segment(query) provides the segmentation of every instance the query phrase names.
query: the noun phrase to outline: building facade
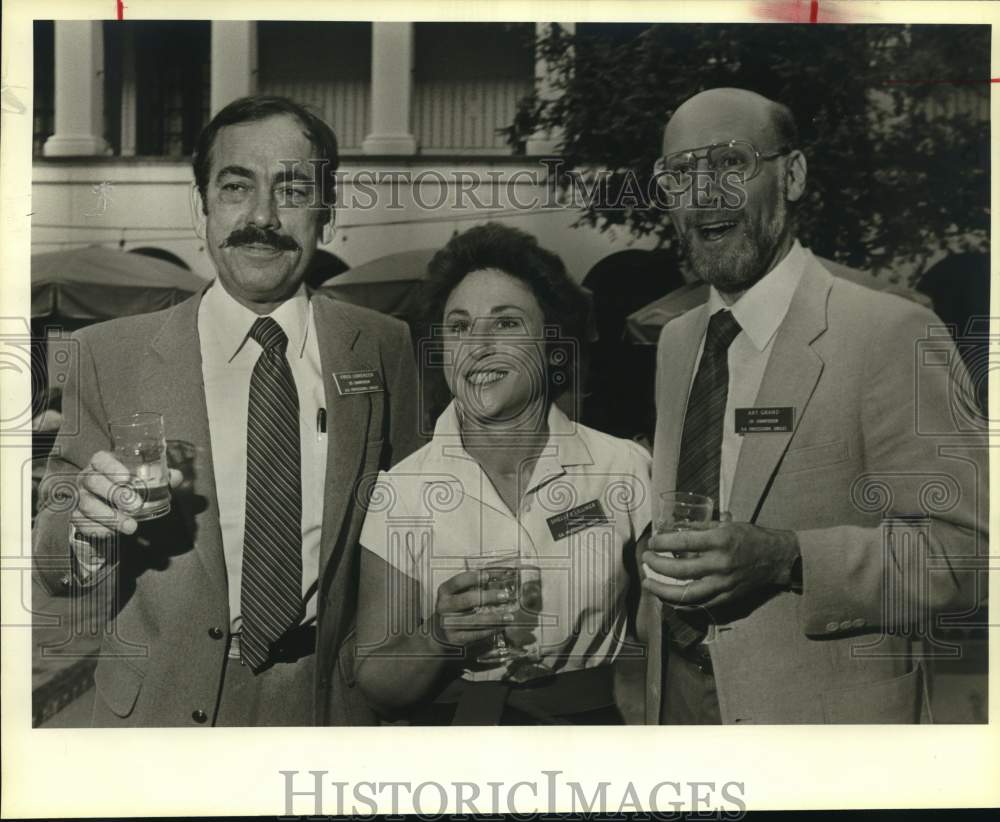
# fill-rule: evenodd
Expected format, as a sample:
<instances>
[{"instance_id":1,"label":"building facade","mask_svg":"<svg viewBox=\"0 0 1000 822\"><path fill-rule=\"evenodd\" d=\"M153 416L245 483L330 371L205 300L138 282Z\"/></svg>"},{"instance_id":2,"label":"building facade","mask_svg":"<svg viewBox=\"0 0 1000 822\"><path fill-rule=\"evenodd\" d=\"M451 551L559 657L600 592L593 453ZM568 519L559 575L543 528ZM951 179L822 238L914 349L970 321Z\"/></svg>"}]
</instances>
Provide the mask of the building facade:
<instances>
[{"instance_id":1,"label":"building facade","mask_svg":"<svg viewBox=\"0 0 1000 822\"><path fill-rule=\"evenodd\" d=\"M520 99L548 81L545 63L535 58L533 42L541 24L469 23L182 21L38 21L35 32L35 97L32 253L99 244L174 256L196 273L211 278L212 266L192 228L189 192L192 181L190 155L199 132L214 113L235 98L251 93L281 94L311 105L335 130L340 141L342 177L335 240L323 249L349 267L395 252L442 246L454 232L493 218L526 229L563 257L574 277L580 281L597 262L615 251L652 244L584 226L573 227L579 212L559 204L545 184L547 166L541 160L554 154L556 136L541 134L518 145L509 145L501 131L512 123Z\"/></svg>"}]
</instances>

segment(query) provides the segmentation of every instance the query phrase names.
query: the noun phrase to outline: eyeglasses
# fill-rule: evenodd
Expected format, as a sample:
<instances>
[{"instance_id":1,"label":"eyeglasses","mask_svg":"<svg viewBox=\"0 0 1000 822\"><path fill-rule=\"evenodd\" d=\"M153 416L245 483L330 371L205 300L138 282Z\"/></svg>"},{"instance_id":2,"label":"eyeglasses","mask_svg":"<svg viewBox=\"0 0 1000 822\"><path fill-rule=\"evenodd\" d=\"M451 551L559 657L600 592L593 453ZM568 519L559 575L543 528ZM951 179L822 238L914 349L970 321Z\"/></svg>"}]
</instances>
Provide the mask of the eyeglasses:
<instances>
[{"instance_id":1,"label":"eyeglasses","mask_svg":"<svg viewBox=\"0 0 1000 822\"><path fill-rule=\"evenodd\" d=\"M672 153L658 159L654 165L654 171L659 185L668 191L676 192L685 190L690 184L692 173L697 169L699 160L704 159L710 172L719 175L733 175L737 181L744 183L759 175L761 162L777 158L790 152L791 147L784 147L772 153L762 154L751 142L743 140L728 141Z\"/></svg>"}]
</instances>

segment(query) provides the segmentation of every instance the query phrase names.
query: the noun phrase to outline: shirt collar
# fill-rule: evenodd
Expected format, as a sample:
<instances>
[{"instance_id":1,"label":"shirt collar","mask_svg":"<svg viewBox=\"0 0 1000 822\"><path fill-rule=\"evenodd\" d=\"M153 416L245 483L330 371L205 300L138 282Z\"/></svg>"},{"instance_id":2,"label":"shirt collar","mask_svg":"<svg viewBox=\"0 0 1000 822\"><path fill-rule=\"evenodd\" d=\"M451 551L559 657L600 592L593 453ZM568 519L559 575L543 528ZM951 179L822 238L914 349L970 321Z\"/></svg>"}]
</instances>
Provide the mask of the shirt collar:
<instances>
[{"instance_id":1,"label":"shirt collar","mask_svg":"<svg viewBox=\"0 0 1000 822\"><path fill-rule=\"evenodd\" d=\"M434 448L434 469L458 482L462 494L505 514L510 513L478 463L466 452L461 443L459 421L456 405L453 400L438 418L432 443ZM524 492L528 493L565 474L567 466L589 464L593 462L590 452L582 440L574 423L553 404L548 413L549 438L538 459Z\"/></svg>"},{"instance_id":2,"label":"shirt collar","mask_svg":"<svg viewBox=\"0 0 1000 822\"><path fill-rule=\"evenodd\" d=\"M580 436L578 430L578 424L572 420L553 402L549 409L547 419L549 431L548 440L542 454L551 456L562 468L593 463L592 455ZM434 440L460 446L460 428L456 403L453 399L435 423Z\"/></svg>"},{"instance_id":3,"label":"shirt collar","mask_svg":"<svg viewBox=\"0 0 1000 822\"><path fill-rule=\"evenodd\" d=\"M235 300L216 279L204 295L200 310L204 312L220 348L229 363L239 353L248 338L251 327L260 316ZM295 352L300 359L303 355L308 338L312 308L311 301L305 285L301 284L295 294L276 308L269 316L279 324L288 338L287 352Z\"/></svg>"},{"instance_id":4,"label":"shirt collar","mask_svg":"<svg viewBox=\"0 0 1000 822\"><path fill-rule=\"evenodd\" d=\"M728 308L756 349L762 352L767 346L785 317L796 289L801 279L807 260L807 255L797 238L786 256L769 272L730 306L726 305L713 285L710 291L708 306L710 317L719 310Z\"/></svg>"}]
</instances>

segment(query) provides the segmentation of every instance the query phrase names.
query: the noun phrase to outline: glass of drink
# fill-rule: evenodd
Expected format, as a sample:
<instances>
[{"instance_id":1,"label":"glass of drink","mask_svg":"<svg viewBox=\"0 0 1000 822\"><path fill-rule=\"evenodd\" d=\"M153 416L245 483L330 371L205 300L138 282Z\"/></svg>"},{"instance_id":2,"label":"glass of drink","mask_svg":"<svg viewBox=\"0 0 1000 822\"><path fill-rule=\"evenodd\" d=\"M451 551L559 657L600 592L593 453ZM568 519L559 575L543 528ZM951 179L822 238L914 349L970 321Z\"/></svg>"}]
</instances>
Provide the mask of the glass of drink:
<instances>
[{"instance_id":1,"label":"glass of drink","mask_svg":"<svg viewBox=\"0 0 1000 822\"><path fill-rule=\"evenodd\" d=\"M481 575L480 584L483 590L492 592L507 591L508 599L505 604L481 606L477 609L477 613L495 613L500 624L504 615L516 613L519 602L521 578L520 557L517 551L500 551L485 552L481 555L466 558L466 565L469 570L479 571ZM523 655L522 651L508 643L502 625L492 637L490 647L476 658L477 663L505 663Z\"/></svg>"},{"instance_id":2,"label":"glass of drink","mask_svg":"<svg viewBox=\"0 0 1000 822\"><path fill-rule=\"evenodd\" d=\"M660 506L656 527L657 533L666 533L704 529L712 524L714 501L711 497L682 491L669 491L659 494Z\"/></svg>"},{"instance_id":3,"label":"glass of drink","mask_svg":"<svg viewBox=\"0 0 1000 822\"><path fill-rule=\"evenodd\" d=\"M655 532L661 534L705 529L713 526L714 499L707 496L681 491L670 491L659 494L659 510L655 525ZM647 567L647 573L658 581L673 584L687 584L690 580L680 580L664 576ZM669 551L665 554L675 558L682 558L685 552Z\"/></svg>"},{"instance_id":4,"label":"glass of drink","mask_svg":"<svg viewBox=\"0 0 1000 822\"><path fill-rule=\"evenodd\" d=\"M141 508L130 515L137 521L153 519L167 514L171 509L166 445L162 415L155 412L140 412L111 420L109 424L115 456L128 470L130 475L127 492L124 488L117 491L122 494L136 494L142 501Z\"/></svg>"},{"instance_id":5,"label":"glass of drink","mask_svg":"<svg viewBox=\"0 0 1000 822\"><path fill-rule=\"evenodd\" d=\"M504 680L521 683L553 675L555 671L542 660L542 626L543 600L541 570L538 566L528 563L522 558L519 567L519 593L514 621L505 629L504 640L515 656L505 673Z\"/></svg>"}]
</instances>

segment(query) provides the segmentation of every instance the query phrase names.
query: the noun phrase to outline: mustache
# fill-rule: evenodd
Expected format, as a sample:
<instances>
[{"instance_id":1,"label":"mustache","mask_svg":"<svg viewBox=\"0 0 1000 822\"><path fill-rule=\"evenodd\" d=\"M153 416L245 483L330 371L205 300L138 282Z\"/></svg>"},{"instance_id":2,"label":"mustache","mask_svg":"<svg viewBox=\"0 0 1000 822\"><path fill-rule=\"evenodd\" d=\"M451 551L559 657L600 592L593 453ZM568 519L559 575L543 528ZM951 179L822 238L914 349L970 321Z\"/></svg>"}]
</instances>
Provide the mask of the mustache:
<instances>
[{"instance_id":1,"label":"mustache","mask_svg":"<svg viewBox=\"0 0 1000 822\"><path fill-rule=\"evenodd\" d=\"M278 250L295 251L301 248L294 238L277 232L251 225L242 228L234 230L221 244L219 248L234 247L249 245L265 245L270 246Z\"/></svg>"}]
</instances>

